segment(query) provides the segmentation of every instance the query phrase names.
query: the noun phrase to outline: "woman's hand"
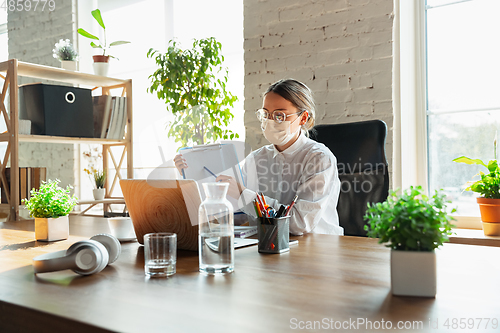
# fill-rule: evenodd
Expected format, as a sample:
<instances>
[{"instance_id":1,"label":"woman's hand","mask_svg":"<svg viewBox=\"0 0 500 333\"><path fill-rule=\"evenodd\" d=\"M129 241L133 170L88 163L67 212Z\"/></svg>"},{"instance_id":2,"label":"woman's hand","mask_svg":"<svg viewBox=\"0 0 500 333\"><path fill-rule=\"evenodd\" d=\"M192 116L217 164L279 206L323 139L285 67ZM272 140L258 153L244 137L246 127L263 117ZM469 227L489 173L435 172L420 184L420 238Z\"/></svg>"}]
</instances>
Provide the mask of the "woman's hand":
<instances>
[{"instance_id":1,"label":"woman's hand","mask_svg":"<svg viewBox=\"0 0 500 333\"><path fill-rule=\"evenodd\" d=\"M181 175L183 175L182 170L188 168L187 162L186 161L182 156L182 154L179 154L175 156L174 161L176 167L178 171Z\"/></svg>"},{"instance_id":2,"label":"woman's hand","mask_svg":"<svg viewBox=\"0 0 500 333\"><path fill-rule=\"evenodd\" d=\"M237 180L233 177L224 175L221 175L216 178L216 182L221 182L228 183L229 185L228 191L228 195L236 199L238 199L245 188L243 185L236 181Z\"/></svg>"}]
</instances>

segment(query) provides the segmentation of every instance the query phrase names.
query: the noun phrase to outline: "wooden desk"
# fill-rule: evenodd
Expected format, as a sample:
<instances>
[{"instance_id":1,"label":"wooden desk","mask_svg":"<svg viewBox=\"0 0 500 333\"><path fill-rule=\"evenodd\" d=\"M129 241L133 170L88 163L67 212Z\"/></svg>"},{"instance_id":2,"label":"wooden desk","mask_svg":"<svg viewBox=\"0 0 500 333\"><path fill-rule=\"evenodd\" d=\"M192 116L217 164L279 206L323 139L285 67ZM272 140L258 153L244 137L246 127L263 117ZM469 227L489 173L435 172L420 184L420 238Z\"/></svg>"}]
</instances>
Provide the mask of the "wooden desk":
<instances>
[{"instance_id":1,"label":"wooden desk","mask_svg":"<svg viewBox=\"0 0 500 333\"><path fill-rule=\"evenodd\" d=\"M372 239L318 235L299 237L299 245L293 247L289 253L278 255L259 255L256 246L235 250L235 273L225 276L205 276L198 273L198 257L196 252L178 252L177 274L167 279L147 279L144 275L143 248L137 243L123 243L121 258L98 275L79 277L67 271L35 277L30 260L36 255L65 248L74 241L108 230L107 224L96 218L71 216L70 240L48 244L33 241L32 222L0 223L0 332L18 331L83 332L115 331L129 332L289 332L303 322L330 320L355 323L359 318L374 321L392 321L395 328L398 321L423 321L424 329L410 329L401 331L441 332L457 331L442 326L448 317L450 325L453 318L500 318L500 248L452 244L446 244L438 253L438 294L436 299L404 297L393 297L390 292L389 250ZM480 332L498 332L500 327L484 329L484 320ZM429 330L429 317L433 324L438 323L439 329ZM360 332L372 331L361 325Z\"/></svg>"}]
</instances>

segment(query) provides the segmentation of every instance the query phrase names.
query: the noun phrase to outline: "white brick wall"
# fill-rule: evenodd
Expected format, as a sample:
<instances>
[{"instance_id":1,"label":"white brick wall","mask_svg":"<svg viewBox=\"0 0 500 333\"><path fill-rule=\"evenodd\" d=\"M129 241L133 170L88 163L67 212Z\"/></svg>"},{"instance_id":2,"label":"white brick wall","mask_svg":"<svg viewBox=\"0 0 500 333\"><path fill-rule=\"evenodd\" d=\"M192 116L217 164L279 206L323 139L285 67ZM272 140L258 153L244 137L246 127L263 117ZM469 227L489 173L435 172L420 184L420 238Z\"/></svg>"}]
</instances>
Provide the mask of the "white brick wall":
<instances>
[{"instance_id":1,"label":"white brick wall","mask_svg":"<svg viewBox=\"0 0 500 333\"><path fill-rule=\"evenodd\" d=\"M262 104L262 93L274 82L280 79L291 77L302 81L313 90L317 107L316 124L328 124L378 119L384 120L389 128L386 149L387 156L390 167L392 159L392 134L393 119L392 96L392 44L393 22L393 0L244 0L245 98L245 110L246 142L254 149L267 144L254 113Z\"/></svg>"},{"instance_id":2,"label":"white brick wall","mask_svg":"<svg viewBox=\"0 0 500 333\"><path fill-rule=\"evenodd\" d=\"M54 11L49 11L47 6L43 12L41 11L42 1L34 12L34 3L31 11L24 11L20 12L14 11L8 12L8 32L9 58L16 58L22 61L39 64L60 67L60 63L52 55L53 45L61 39L69 39L73 42L76 36L76 0L56 1L56 7ZM75 178L74 145L67 144L20 143L19 156L19 165L23 167L27 166L47 168L47 179L59 178L63 186L70 184L75 186ZM34 82L49 82L44 80L25 78L20 78L19 84ZM54 84L62 84L58 82Z\"/></svg>"}]
</instances>

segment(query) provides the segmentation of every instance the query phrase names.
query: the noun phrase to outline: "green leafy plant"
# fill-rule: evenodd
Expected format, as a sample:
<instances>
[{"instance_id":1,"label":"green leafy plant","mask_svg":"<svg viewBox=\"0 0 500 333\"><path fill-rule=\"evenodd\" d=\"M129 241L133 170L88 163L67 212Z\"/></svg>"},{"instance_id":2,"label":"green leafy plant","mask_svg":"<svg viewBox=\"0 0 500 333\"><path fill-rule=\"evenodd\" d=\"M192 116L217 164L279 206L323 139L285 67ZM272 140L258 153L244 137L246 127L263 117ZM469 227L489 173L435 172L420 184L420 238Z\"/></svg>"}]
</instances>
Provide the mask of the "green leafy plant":
<instances>
[{"instance_id":1,"label":"green leafy plant","mask_svg":"<svg viewBox=\"0 0 500 333\"><path fill-rule=\"evenodd\" d=\"M228 80L228 70L222 66L224 59L221 53L222 45L213 38L194 40L191 49L180 50L175 41L170 40L167 52L163 54L150 48L146 57L155 59L158 69L149 78L151 82L148 92L152 93L156 92L158 98L164 100L168 109L176 118L168 124L169 131L168 135L175 138L175 142L181 142L181 148L193 143L199 145L217 141L219 139L228 139L239 138L238 134L226 128L234 117L229 108L237 101L237 97L226 90L226 84Z\"/></svg>"},{"instance_id":2,"label":"green leafy plant","mask_svg":"<svg viewBox=\"0 0 500 333\"><path fill-rule=\"evenodd\" d=\"M455 226L449 222L454 219L446 211L446 195L437 190L432 197L425 195L421 186L413 187L413 186L398 195L393 190L385 202L369 204L364 218L369 221L365 228L369 237L380 238L378 243L389 243L385 246L395 250L416 251L432 251L450 239L448 237L451 233L451 228Z\"/></svg>"},{"instance_id":3,"label":"green leafy plant","mask_svg":"<svg viewBox=\"0 0 500 333\"><path fill-rule=\"evenodd\" d=\"M84 37L98 41L98 45L92 41L90 44L93 48L101 48L103 52L102 56L106 56L106 52L110 47L130 43L129 41L117 41L113 42L108 45L106 38L106 29L99 8L90 12L97 22L103 29L103 42L96 36L92 34L81 28L78 29L77 32ZM109 57L115 58L115 57L108 54Z\"/></svg>"},{"instance_id":4,"label":"green leafy plant","mask_svg":"<svg viewBox=\"0 0 500 333\"><path fill-rule=\"evenodd\" d=\"M78 200L75 195L70 196L70 192L71 186L68 185L66 189L64 189L58 186L60 180L57 179L53 181L51 180L42 183L39 190L31 189L31 199L23 199L23 203L30 212L30 217L41 218L55 218L68 215L76 204Z\"/></svg>"},{"instance_id":5,"label":"green leafy plant","mask_svg":"<svg viewBox=\"0 0 500 333\"><path fill-rule=\"evenodd\" d=\"M53 51L53 57L59 60L60 61L76 61L78 57L78 54L71 43L69 39L60 39L58 43L55 44Z\"/></svg>"},{"instance_id":6,"label":"green leafy plant","mask_svg":"<svg viewBox=\"0 0 500 333\"><path fill-rule=\"evenodd\" d=\"M468 191L472 191L480 194L485 198L496 199L500 199L500 168L497 160L490 160L486 165L482 160L478 159L473 159L463 156L453 159L454 162L467 164L472 165L476 164L481 165L487 168L488 172L486 174L481 171L478 175L480 176L480 179L476 181L471 183L466 189Z\"/></svg>"}]
</instances>

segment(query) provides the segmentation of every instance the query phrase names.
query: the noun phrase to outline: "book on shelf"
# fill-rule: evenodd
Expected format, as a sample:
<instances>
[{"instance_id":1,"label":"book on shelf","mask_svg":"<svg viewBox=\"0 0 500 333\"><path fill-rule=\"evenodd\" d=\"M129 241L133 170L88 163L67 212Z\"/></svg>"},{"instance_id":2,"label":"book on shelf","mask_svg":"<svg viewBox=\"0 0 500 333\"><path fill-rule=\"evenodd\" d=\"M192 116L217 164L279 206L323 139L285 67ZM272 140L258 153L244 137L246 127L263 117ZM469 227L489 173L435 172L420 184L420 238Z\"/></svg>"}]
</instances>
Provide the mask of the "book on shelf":
<instances>
[{"instance_id":1,"label":"book on shelf","mask_svg":"<svg viewBox=\"0 0 500 333\"><path fill-rule=\"evenodd\" d=\"M126 121L126 97L113 97L113 102L114 100L113 106L110 117L109 124L106 136L106 138L111 139L123 139Z\"/></svg>"},{"instance_id":2,"label":"book on shelf","mask_svg":"<svg viewBox=\"0 0 500 333\"><path fill-rule=\"evenodd\" d=\"M93 109L94 131L94 138L102 138L103 124L105 122L105 118L109 119L109 110L111 99L111 95L103 95L99 96L95 96L92 98L93 102Z\"/></svg>"},{"instance_id":3,"label":"book on shelf","mask_svg":"<svg viewBox=\"0 0 500 333\"><path fill-rule=\"evenodd\" d=\"M125 128L127 121L127 97L104 95L102 96L93 96L94 118L94 137L98 138L117 139L123 139L125 132Z\"/></svg>"},{"instance_id":4,"label":"book on shelf","mask_svg":"<svg viewBox=\"0 0 500 333\"><path fill-rule=\"evenodd\" d=\"M119 139L123 139L125 135L125 128L127 124L128 119L127 106L127 98L125 97L123 97L123 110L122 114L123 114L122 122L119 133Z\"/></svg>"},{"instance_id":5,"label":"book on shelf","mask_svg":"<svg viewBox=\"0 0 500 333\"><path fill-rule=\"evenodd\" d=\"M112 139L113 134L112 134L116 125L118 109L119 107L119 99L113 95L112 100L112 108L109 123L107 130L106 137L108 139Z\"/></svg>"},{"instance_id":6,"label":"book on shelf","mask_svg":"<svg viewBox=\"0 0 500 333\"><path fill-rule=\"evenodd\" d=\"M29 199L31 196L31 191L34 187L34 189L39 190L42 181L46 181L46 167L20 167L19 170L19 190L18 205L21 204L21 199ZM1 203L8 203L5 190L4 189L3 183L0 182L1 192ZM7 182L10 190L10 168L5 168L5 174Z\"/></svg>"}]
</instances>

